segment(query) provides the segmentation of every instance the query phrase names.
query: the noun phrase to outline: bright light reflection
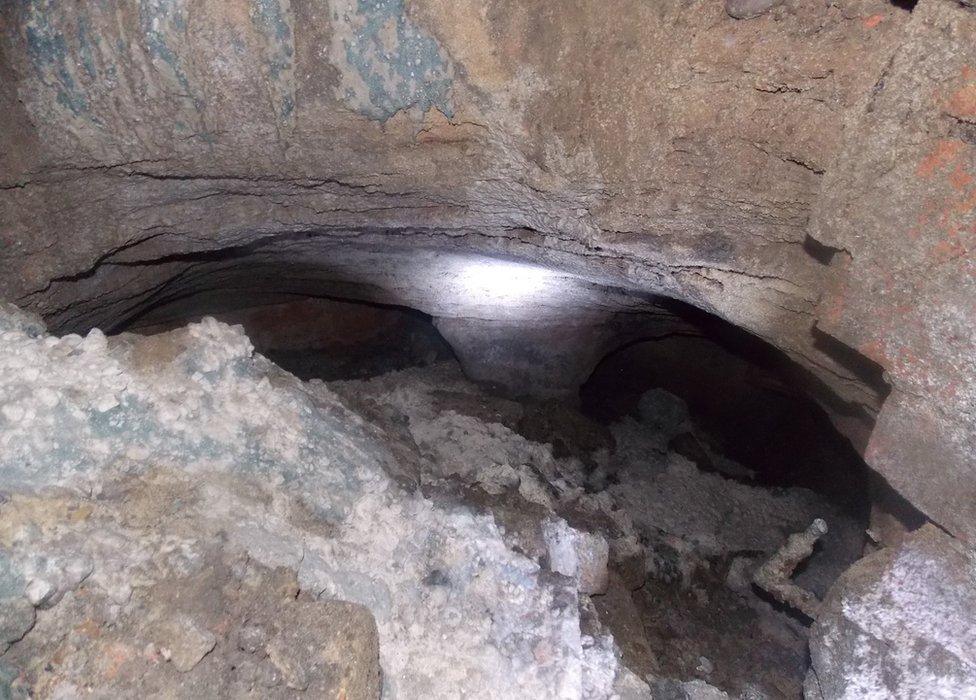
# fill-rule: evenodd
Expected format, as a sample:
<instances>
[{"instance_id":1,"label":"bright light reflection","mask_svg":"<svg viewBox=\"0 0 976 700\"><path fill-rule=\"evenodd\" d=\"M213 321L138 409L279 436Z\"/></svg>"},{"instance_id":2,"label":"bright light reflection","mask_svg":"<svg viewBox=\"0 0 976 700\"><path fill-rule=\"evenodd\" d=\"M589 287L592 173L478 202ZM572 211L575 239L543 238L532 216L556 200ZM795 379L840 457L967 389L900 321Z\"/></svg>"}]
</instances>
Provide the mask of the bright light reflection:
<instances>
[{"instance_id":1,"label":"bright light reflection","mask_svg":"<svg viewBox=\"0 0 976 700\"><path fill-rule=\"evenodd\" d=\"M463 293L475 301L512 303L536 296L555 285L556 275L549 269L505 261L491 259L468 263L460 274Z\"/></svg>"}]
</instances>

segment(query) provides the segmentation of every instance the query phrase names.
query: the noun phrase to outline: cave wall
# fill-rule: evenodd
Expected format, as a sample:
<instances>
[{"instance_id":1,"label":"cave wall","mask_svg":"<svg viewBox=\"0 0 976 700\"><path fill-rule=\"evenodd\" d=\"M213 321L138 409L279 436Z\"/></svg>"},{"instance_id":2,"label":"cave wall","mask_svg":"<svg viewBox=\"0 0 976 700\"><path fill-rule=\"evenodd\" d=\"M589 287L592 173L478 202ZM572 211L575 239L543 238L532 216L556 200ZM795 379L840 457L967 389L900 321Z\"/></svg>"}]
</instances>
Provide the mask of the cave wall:
<instances>
[{"instance_id":1,"label":"cave wall","mask_svg":"<svg viewBox=\"0 0 976 700\"><path fill-rule=\"evenodd\" d=\"M755 19L734 20L717 0L650 3L641 0L550 2L447 0L151 0L68 4L45 0L17 0L0 8L0 296L42 312L56 328L111 324L184 289L228 284L342 292L353 298L407 303L435 316L443 328L512 322L506 309L476 308L430 256L488 254L546 265L578 280L560 304L522 301L518 323L592 329L635 304L620 295L666 294L714 313L774 344L810 374L809 388L874 466L903 494L950 531L976 542L976 453L972 238L976 231L976 11L951 0L920 0L912 11L878 0L780 3Z\"/></svg>"}]
</instances>

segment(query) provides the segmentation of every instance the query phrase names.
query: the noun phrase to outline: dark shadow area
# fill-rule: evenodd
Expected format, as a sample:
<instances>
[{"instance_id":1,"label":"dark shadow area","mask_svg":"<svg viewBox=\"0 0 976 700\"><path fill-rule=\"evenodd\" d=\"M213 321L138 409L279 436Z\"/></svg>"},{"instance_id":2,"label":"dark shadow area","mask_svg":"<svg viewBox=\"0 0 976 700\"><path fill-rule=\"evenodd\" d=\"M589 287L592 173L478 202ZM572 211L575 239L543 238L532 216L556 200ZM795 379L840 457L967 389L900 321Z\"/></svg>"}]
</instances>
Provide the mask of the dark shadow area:
<instances>
[{"instance_id":1,"label":"dark shadow area","mask_svg":"<svg viewBox=\"0 0 976 700\"><path fill-rule=\"evenodd\" d=\"M441 336L427 314L404 307L331 298L270 295L248 298L238 294L216 291L172 300L167 304L152 309L126 326L125 330L147 334L162 332L209 315L227 323L242 325L256 350L289 372L304 380L316 378L326 381L367 378L414 366L426 365L454 357L451 348ZM242 298L247 300L247 306L241 306Z\"/></svg>"},{"instance_id":2,"label":"dark shadow area","mask_svg":"<svg viewBox=\"0 0 976 700\"><path fill-rule=\"evenodd\" d=\"M905 11L912 12L915 8L917 4L918 0L891 0L891 4L896 7Z\"/></svg>"},{"instance_id":3,"label":"dark shadow area","mask_svg":"<svg viewBox=\"0 0 976 700\"><path fill-rule=\"evenodd\" d=\"M859 352L825 332L814 326L812 330L816 348L850 371L871 388L882 398L886 398L890 392L891 388L884 376L884 368Z\"/></svg>"},{"instance_id":4,"label":"dark shadow area","mask_svg":"<svg viewBox=\"0 0 976 700\"><path fill-rule=\"evenodd\" d=\"M829 265L832 261L834 257L841 250L824 244L818 241L808 234L805 238L802 245L804 251L820 263L824 265Z\"/></svg>"},{"instance_id":5,"label":"dark shadow area","mask_svg":"<svg viewBox=\"0 0 976 700\"><path fill-rule=\"evenodd\" d=\"M704 471L717 471L712 455L725 455L752 472L751 483L771 487L803 486L826 496L859 518L866 518L868 507L868 470L861 457L847 439L840 435L822 408L800 387L801 370L779 351L754 336L701 311L682 308L678 311L693 326L691 332L631 343L605 356L581 390L583 413L605 423L636 412L638 401L648 389L661 388L683 399L700 433L685 433L673 439L670 448L691 460Z\"/></svg>"}]
</instances>

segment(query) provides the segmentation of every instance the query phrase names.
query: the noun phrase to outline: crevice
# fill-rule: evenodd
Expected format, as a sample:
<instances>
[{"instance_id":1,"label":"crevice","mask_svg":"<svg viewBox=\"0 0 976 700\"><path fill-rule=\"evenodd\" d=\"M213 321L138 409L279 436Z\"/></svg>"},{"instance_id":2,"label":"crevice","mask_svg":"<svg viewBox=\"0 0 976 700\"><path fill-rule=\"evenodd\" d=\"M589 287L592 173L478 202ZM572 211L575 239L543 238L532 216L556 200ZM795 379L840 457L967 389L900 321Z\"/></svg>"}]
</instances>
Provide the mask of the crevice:
<instances>
[{"instance_id":1,"label":"crevice","mask_svg":"<svg viewBox=\"0 0 976 700\"><path fill-rule=\"evenodd\" d=\"M814 347L841 365L849 370L867 386L871 388L882 400L890 394L892 387L886 378L884 367L814 325L811 330L814 340Z\"/></svg>"}]
</instances>

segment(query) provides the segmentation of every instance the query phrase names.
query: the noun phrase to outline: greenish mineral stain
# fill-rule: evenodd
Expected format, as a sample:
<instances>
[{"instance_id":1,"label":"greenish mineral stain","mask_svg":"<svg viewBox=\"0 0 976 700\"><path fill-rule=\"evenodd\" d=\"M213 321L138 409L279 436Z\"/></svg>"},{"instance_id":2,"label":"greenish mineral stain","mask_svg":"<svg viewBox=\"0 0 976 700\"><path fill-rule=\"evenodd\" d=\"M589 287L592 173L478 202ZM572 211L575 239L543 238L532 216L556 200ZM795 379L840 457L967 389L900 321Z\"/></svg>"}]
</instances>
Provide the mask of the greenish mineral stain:
<instances>
[{"instance_id":1,"label":"greenish mineral stain","mask_svg":"<svg viewBox=\"0 0 976 700\"><path fill-rule=\"evenodd\" d=\"M56 90L58 103L77 116L89 111L89 104L86 94L79 88L70 69L76 64L63 34L57 27L51 24L51 17L56 15L57 3L50 0L29 0L25 5L28 19L25 30L28 56L43 82Z\"/></svg>"},{"instance_id":2,"label":"greenish mineral stain","mask_svg":"<svg viewBox=\"0 0 976 700\"><path fill-rule=\"evenodd\" d=\"M452 72L436 40L424 32L407 18L404 0L357 0L356 12L360 19L359 28L353 37L345 40L345 50L347 63L356 70L366 85L369 93L369 105L363 110L373 118L387 119L400 110L416 105L425 110L435 106L450 117L454 114L448 95L453 81ZM391 52L384 44L381 34L392 20L395 31L395 46ZM395 78L392 85L386 76L391 74Z\"/></svg>"},{"instance_id":3,"label":"greenish mineral stain","mask_svg":"<svg viewBox=\"0 0 976 700\"><path fill-rule=\"evenodd\" d=\"M253 24L265 37L269 44L266 60L270 80L278 83L277 93L281 96L278 108L278 116L283 119L287 119L293 111L294 107L293 87L285 77L293 67L294 50L292 30L286 13L279 0L253 0L253 10L251 14Z\"/></svg>"},{"instance_id":4,"label":"greenish mineral stain","mask_svg":"<svg viewBox=\"0 0 976 700\"><path fill-rule=\"evenodd\" d=\"M79 52L83 66L89 78L93 80L97 77L97 72L94 59L91 28L87 17L81 16L78 21L78 30L77 34L78 38Z\"/></svg>"},{"instance_id":5,"label":"greenish mineral stain","mask_svg":"<svg viewBox=\"0 0 976 700\"><path fill-rule=\"evenodd\" d=\"M197 110L201 110L204 105L203 100L194 95L187 75L183 67L183 63L171 45L172 35L186 32L186 25L185 9L175 0L139 0L139 8L140 26L144 35L147 49L151 58L160 60L170 67L178 83L185 93L193 102Z\"/></svg>"}]
</instances>

